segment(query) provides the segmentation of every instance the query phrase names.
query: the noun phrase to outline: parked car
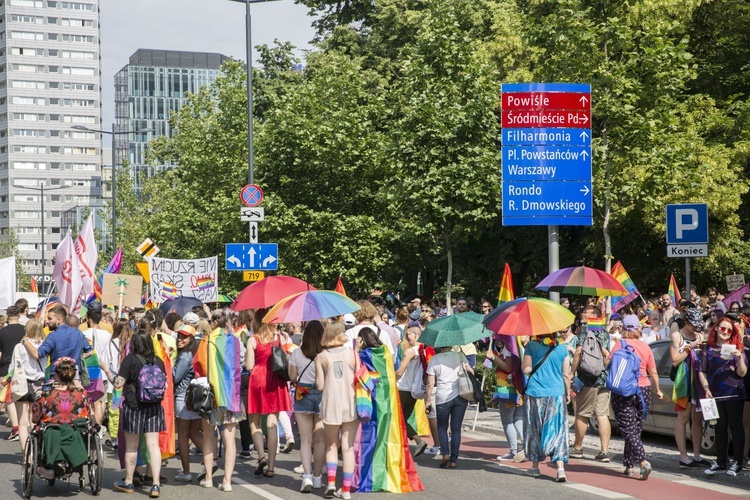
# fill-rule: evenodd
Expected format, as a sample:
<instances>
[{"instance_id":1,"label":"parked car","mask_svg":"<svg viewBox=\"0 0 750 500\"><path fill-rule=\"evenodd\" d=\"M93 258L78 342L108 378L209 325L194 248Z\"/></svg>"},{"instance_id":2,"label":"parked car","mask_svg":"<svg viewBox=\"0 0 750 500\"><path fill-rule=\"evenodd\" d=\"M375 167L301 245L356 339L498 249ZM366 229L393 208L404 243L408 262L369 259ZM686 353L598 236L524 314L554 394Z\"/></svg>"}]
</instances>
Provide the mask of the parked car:
<instances>
[{"instance_id":1,"label":"parked car","mask_svg":"<svg viewBox=\"0 0 750 500\"><path fill-rule=\"evenodd\" d=\"M674 383L669 377L672 365L669 353L669 340L660 340L650 344L654 357L659 377L660 388L664 395L664 399L660 400L654 396L652 412L648 416L643 426L644 431L667 436L674 436L674 429L677 416L672 396ZM701 441L701 452L710 455L716 454L715 432L713 426L706 426ZM593 431L598 433L598 425L596 417L592 416L589 421L590 426ZM618 426L614 418L614 411L610 408L610 418L613 430ZM689 424L687 428L687 438L692 440Z\"/></svg>"}]
</instances>

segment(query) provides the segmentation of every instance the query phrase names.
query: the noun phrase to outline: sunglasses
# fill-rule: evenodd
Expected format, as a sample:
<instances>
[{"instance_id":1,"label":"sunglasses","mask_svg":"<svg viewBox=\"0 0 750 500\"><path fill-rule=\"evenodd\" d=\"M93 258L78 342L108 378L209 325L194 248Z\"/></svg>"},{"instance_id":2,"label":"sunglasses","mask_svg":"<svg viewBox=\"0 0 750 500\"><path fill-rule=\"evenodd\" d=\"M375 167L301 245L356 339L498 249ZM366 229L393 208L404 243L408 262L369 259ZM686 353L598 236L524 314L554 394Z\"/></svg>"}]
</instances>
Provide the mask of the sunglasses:
<instances>
[{"instance_id":1,"label":"sunglasses","mask_svg":"<svg viewBox=\"0 0 750 500\"><path fill-rule=\"evenodd\" d=\"M719 326L718 328L719 332L724 333L731 333L733 332L733 328L729 327Z\"/></svg>"}]
</instances>

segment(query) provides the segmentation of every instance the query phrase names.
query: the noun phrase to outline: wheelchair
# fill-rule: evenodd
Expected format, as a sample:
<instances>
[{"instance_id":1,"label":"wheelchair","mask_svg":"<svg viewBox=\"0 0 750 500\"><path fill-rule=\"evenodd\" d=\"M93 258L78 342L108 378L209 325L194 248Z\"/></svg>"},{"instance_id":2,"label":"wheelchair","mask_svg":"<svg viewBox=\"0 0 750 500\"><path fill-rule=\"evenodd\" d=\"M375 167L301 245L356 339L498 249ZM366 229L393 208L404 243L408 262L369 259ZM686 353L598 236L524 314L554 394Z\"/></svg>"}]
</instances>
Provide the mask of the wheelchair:
<instances>
[{"instance_id":1,"label":"wheelchair","mask_svg":"<svg viewBox=\"0 0 750 500\"><path fill-rule=\"evenodd\" d=\"M47 481L49 486L53 486L58 479L68 481L72 475L77 473L79 477L79 487L82 491L86 485L92 495L98 495L102 488L103 474L103 453L98 431L99 426L91 423L88 419L78 419L72 426L81 433L87 452L87 459L81 466L74 468L66 462L58 462L52 469L54 477L50 478L40 474L38 469L45 465L44 434L48 429L62 427L56 424L38 424L31 431L25 447L22 475L23 496L27 499L32 497L34 490L34 480L38 478Z\"/></svg>"}]
</instances>

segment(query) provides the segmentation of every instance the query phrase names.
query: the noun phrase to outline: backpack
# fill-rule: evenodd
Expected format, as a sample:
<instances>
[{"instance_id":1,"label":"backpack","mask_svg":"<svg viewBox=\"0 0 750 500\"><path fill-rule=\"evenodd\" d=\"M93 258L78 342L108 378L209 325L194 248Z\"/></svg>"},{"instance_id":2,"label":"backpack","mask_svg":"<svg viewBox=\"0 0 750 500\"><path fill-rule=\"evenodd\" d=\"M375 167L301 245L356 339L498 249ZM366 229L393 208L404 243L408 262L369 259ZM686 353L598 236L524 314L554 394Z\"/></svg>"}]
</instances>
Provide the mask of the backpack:
<instances>
[{"instance_id":1,"label":"backpack","mask_svg":"<svg viewBox=\"0 0 750 500\"><path fill-rule=\"evenodd\" d=\"M607 388L613 393L625 397L631 396L639 392L639 387L638 382L641 360L636 353L634 347L628 344L624 340L620 340L620 348L611 355L611 362L607 377L606 384Z\"/></svg>"},{"instance_id":2,"label":"backpack","mask_svg":"<svg viewBox=\"0 0 750 500\"><path fill-rule=\"evenodd\" d=\"M147 404L154 404L159 403L164 399L167 381L166 374L159 366L154 363L148 363L144 357L140 355L135 356L144 364L138 376L136 388L136 395L138 403Z\"/></svg>"},{"instance_id":3,"label":"backpack","mask_svg":"<svg viewBox=\"0 0 750 500\"><path fill-rule=\"evenodd\" d=\"M598 377L604 369L604 362L600 344L594 332L589 329L583 342L578 370L590 375L594 377Z\"/></svg>"}]
</instances>

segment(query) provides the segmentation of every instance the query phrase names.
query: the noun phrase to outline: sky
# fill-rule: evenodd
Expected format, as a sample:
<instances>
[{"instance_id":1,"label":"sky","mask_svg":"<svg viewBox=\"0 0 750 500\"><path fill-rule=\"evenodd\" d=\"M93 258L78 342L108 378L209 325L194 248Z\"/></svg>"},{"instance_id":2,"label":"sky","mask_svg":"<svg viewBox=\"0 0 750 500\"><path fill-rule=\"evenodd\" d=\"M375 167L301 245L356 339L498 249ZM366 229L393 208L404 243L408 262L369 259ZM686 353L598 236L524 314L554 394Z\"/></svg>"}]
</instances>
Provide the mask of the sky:
<instances>
[{"instance_id":1,"label":"sky","mask_svg":"<svg viewBox=\"0 0 750 500\"><path fill-rule=\"evenodd\" d=\"M127 64L130 56L140 48L220 53L245 61L246 39L245 4L227 0L102 0L100 16L101 28L102 107L102 127L107 131L114 118L114 75ZM293 0L279 0L266 3L255 3L251 5L253 47L264 44L272 45L275 38L283 42L288 41L295 45L303 56L303 51L311 48L309 42L315 36L311 25L313 18L308 16L306 7L294 4ZM257 51L252 58L257 61Z\"/></svg>"}]
</instances>

